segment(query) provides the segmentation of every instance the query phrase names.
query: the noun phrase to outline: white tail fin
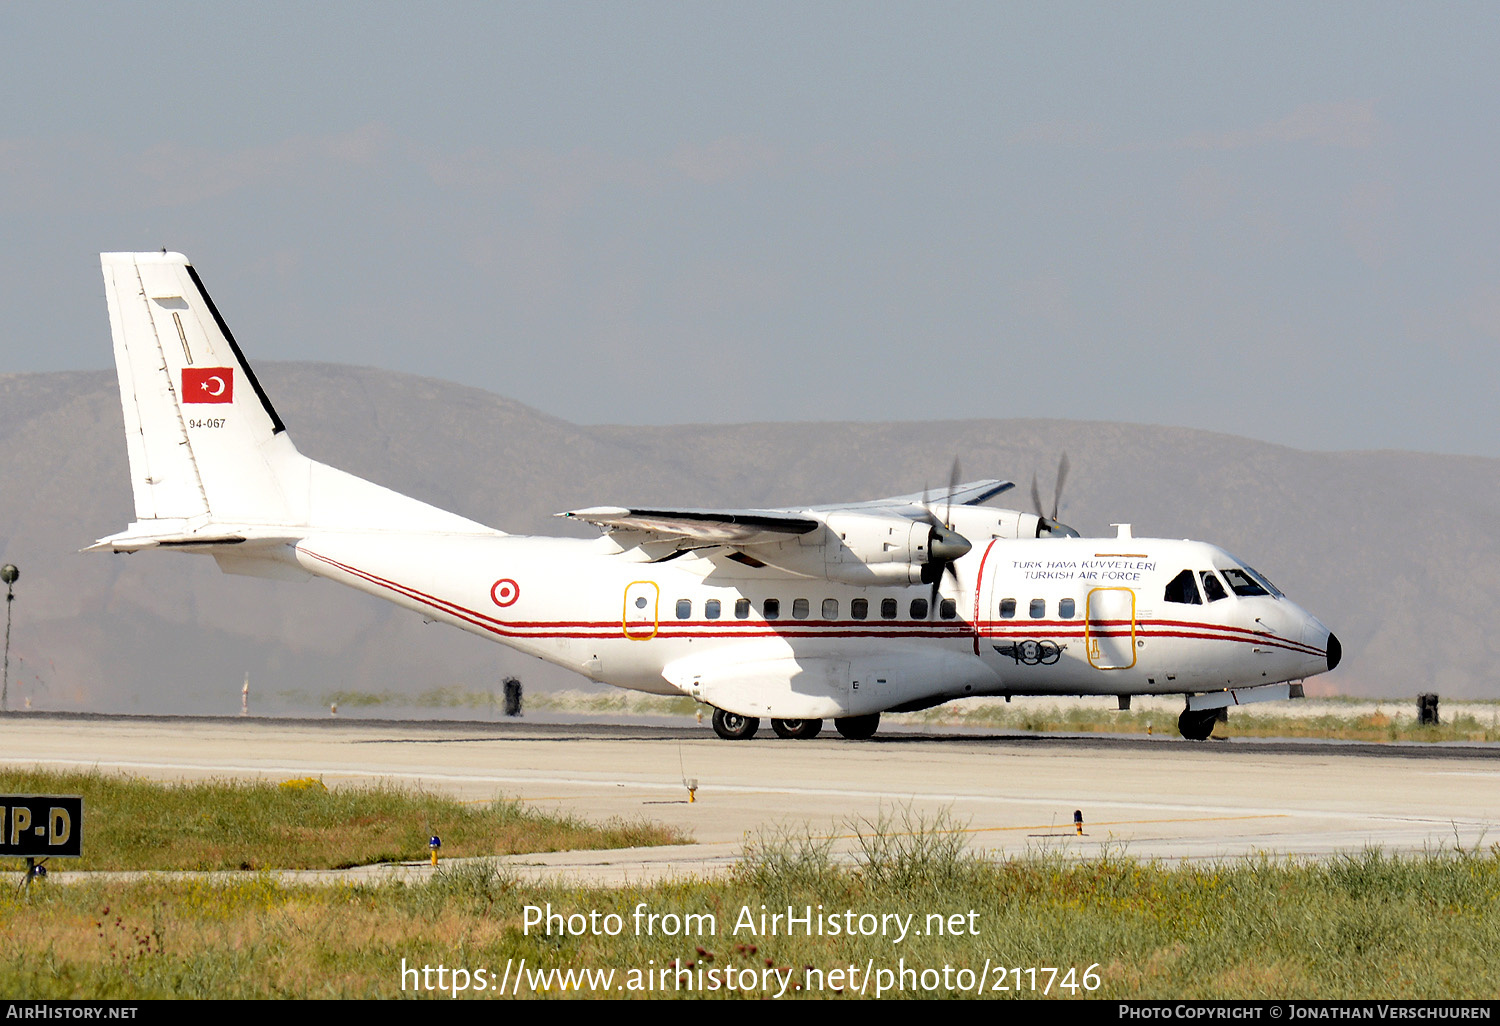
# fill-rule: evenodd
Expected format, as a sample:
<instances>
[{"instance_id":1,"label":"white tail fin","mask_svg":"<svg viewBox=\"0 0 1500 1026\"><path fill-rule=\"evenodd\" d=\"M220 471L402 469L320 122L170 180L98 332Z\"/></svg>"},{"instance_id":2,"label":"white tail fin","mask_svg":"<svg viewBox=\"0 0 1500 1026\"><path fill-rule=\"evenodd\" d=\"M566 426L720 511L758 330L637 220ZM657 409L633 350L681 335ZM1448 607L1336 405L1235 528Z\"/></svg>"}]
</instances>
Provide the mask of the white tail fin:
<instances>
[{"instance_id":1,"label":"white tail fin","mask_svg":"<svg viewBox=\"0 0 1500 1026\"><path fill-rule=\"evenodd\" d=\"M101 540L93 548L126 550L158 545L216 545L261 539L289 541L314 528L497 533L483 526L305 458L296 450L276 412L191 265L181 253L101 254L101 260L121 393L137 521L127 532Z\"/></svg>"}]
</instances>

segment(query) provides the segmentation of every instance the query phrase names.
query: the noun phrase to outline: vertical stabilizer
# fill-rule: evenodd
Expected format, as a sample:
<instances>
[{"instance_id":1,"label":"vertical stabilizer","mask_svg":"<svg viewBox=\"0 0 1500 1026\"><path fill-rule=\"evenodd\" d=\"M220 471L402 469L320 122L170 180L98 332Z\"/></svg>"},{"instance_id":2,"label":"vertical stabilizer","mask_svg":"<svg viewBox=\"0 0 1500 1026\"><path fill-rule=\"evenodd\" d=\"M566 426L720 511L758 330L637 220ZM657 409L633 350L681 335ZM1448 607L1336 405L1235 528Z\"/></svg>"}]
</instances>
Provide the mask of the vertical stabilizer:
<instances>
[{"instance_id":1,"label":"vertical stabilizer","mask_svg":"<svg viewBox=\"0 0 1500 1026\"><path fill-rule=\"evenodd\" d=\"M125 533L98 542L95 547L123 550L158 544L201 544L299 536L309 528L498 533L491 529L301 456L195 271L182 254L165 252L100 254L119 380L137 522Z\"/></svg>"},{"instance_id":2,"label":"vertical stabilizer","mask_svg":"<svg viewBox=\"0 0 1500 1026\"><path fill-rule=\"evenodd\" d=\"M285 434L285 429L185 256L174 253L103 254L101 259L119 377L137 519L144 521L219 521L278 524L305 521L306 493L295 486L299 456Z\"/></svg>"}]
</instances>

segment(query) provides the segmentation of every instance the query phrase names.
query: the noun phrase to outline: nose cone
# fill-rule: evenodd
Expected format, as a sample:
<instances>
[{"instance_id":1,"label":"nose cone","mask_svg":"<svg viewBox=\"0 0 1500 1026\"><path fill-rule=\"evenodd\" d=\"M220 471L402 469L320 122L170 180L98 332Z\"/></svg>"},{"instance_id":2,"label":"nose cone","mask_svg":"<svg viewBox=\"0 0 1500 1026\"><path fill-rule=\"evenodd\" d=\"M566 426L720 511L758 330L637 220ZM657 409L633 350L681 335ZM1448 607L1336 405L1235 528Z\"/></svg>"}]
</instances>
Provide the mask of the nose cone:
<instances>
[{"instance_id":1,"label":"nose cone","mask_svg":"<svg viewBox=\"0 0 1500 1026\"><path fill-rule=\"evenodd\" d=\"M1304 664L1309 675L1331 671L1339 665L1343 657L1342 645L1337 636L1316 618L1306 611L1288 603L1288 607L1301 613L1303 629L1301 641L1311 650L1307 655L1310 661ZM1320 648L1324 659L1319 660L1316 653Z\"/></svg>"}]
</instances>

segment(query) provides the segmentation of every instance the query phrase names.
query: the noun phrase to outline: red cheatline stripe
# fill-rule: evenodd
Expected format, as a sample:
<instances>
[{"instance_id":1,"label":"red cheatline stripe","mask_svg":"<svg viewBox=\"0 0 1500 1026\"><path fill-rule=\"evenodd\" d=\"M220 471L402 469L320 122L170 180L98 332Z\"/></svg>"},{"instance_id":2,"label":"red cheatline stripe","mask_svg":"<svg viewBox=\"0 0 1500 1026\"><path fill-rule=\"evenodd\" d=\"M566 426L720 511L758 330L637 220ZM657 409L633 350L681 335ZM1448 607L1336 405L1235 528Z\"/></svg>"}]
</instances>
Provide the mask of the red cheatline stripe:
<instances>
[{"instance_id":1,"label":"red cheatline stripe","mask_svg":"<svg viewBox=\"0 0 1500 1026\"><path fill-rule=\"evenodd\" d=\"M974 625L973 634L973 649L975 656L980 654L981 621L980 614L980 597L982 593L982 583L986 564L990 553L999 539L993 539L987 547L981 560L974 588L974 614L972 620Z\"/></svg>"},{"instance_id":2,"label":"red cheatline stripe","mask_svg":"<svg viewBox=\"0 0 1500 1026\"><path fill-rule=\"evenodd\" d=\"M778 620L776 628L759 619L742 623L720 620L673 620L659 623L654 637L720 639L772 637L831 638L907 638L958 639L978 635L991 638L1034 638L1045 629L1042 639L1085 637L1085 621L1035 620L986 621L972 626L961 621L859 620L812 621ZM622 637L622 624L618 621L557 620L535 621L504 621L363 570L302 547L309 556L363 580L418 601L502 637L571 638L582 639ZM1322 649L1229 625L1203 624L1181 621L1138 621L1135 636L1261 644L1312 655L1325 655ZM1129 620L1102 621L1090 631L1094 637L1130 637ZM1180 627L1184 630L1164 630L1160 627Z\"/></svg>"}]
</instances>

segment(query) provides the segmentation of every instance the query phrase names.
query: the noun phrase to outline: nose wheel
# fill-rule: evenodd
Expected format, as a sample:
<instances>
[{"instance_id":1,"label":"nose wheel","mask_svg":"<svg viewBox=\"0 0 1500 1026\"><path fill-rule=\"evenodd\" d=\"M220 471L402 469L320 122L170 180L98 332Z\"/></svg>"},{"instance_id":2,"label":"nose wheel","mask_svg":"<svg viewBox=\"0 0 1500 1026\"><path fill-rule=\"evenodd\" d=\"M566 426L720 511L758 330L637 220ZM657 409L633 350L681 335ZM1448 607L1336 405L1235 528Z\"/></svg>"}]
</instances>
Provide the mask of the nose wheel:
<instances>
[{"instance_id":1,"label":"nose wheel","mask_svg":"<svg viewBox=\"0 0 1500 1026\"><path fill-rule=\"evenodd\" d=\"M1180 734L1187 739L1197 741L1207 740L1211 734L1214 726L1220 719L1221 710L1213 709L1195 711L1186 709L1179 715L1178 724Z\"/></svg>"},{"instance_id":2,"label":"nose wheel","mask_svg":"<svg viewBox=\"0 0 1500 1026\"><path fill-rule=\"evenodd\" d=\"M753 738L759 727L760 721L757 717L749 717L716 708L712 718L713 729L720 738L727 740L748 740Z\"/></svg>"}]
</instances>

